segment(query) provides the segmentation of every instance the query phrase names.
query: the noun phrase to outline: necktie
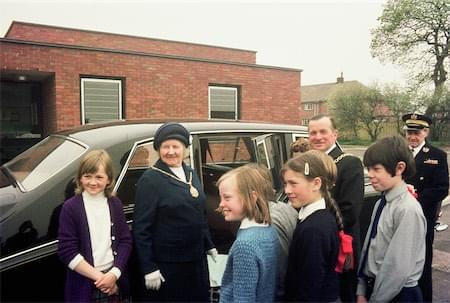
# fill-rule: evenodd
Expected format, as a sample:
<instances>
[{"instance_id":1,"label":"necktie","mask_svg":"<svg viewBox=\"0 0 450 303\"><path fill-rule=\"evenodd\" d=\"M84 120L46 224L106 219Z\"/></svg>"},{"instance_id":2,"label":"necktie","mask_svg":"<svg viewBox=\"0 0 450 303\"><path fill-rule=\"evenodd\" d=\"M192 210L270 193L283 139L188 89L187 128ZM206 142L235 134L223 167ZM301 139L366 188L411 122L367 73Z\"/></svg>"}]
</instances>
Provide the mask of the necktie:
<instances>
[{"instance_id":1,"label":"necktie","mask_svg":"<svg viewBox=\"0 0 450 303\"><path fill-rule=\"evenodd\" d=\"M372 226L370 233L370 237L369 237L365 253L363 258L362 261L358 275L360 277L364 276L363 271L364 268L367 262L368 252L370 245L371 240L376 236L377 232L377 228L382 211L386 204L386 200L384 192L380 198L380 202L376 211Z\"/></svg>"},{"instance_id":2,"label":"necktie","mask_svg":"<svg viewBox=\"0 0 450 303\"><path fill-rule=\"evenodd\" d=\"M412 147L410 147L410 151L414 154L414 148Z\"/></svg>"}]
</instances>

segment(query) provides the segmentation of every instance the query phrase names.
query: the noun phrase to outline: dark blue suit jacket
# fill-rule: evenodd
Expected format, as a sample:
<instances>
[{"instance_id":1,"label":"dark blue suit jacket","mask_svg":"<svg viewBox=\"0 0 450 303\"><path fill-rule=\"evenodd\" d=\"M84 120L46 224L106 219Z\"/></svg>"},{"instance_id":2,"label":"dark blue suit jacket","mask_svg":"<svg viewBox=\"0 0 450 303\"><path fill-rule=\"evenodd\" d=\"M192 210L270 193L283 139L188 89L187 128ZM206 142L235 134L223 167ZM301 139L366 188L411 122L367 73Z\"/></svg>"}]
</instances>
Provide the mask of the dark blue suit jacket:
<instances>
[{"instance_id":1,"label":"dark blue suit jacket","mask_svg":"<svg viewBox=\"0 0 450 303\"><path fill-rule=\"evenodd\" d=\"M133 230L135 249L138 258L140 271L145 275L157 270L159 262L185 262L198 261L205 257L206 251L214 247L210 237L206 214L206 198L199 180L194 171L183 163L183 168L188 180L191 173L193 186L198 190L199 194L197 198L191 196L188 185L151 168L145 171L137 183L136 199L134 211ZM166 164L159 159L154 166L176 177Z\"/></svg>"},{"instance_id":2,"label":"dark blue suit jacket","mask_svg":"<svg viewBox=\"0 0 450 303\"><path fill-rule=\"evenodd\" d=\"M360 232L359 217L363 203L364 197L364 171L363 166L359 158L350 155L345 157L344 157L336 163L337 169L337 179L335 185L332 190L332 196L338 205L342 215L345 233L353 236L353 242L354 252L358 257L360 249ZM344 153L339 147L335 147L329 154L335 160Z\"/></svg>"},{"instance_id":3,"label":"dark blue suit jacket","mask_svg":"<svg viewBox=\"0 0 450 303\"><path fill-rule=\"evenodd\" d=\"M447 160L447 155L444 151L432 146L427 141L424 146L415 157L416 169L416 174L412 177L406 180L406 183L413 185L418 195L418 201L421 203L424 214L427 219L427 223L434 227L434 222L436 219L436 215L438 202L442 201L448 194L449 186L449 174Z\"/></svg>"}]
</instances>

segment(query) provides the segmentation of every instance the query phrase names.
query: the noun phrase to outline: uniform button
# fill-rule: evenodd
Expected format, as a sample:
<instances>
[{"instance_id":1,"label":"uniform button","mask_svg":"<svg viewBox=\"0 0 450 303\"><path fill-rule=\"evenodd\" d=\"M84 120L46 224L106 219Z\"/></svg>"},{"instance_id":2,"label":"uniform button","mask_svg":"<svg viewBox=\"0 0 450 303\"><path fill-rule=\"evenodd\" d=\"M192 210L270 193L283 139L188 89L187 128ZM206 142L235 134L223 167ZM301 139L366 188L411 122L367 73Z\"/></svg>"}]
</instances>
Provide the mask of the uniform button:
<instances>
[{"instance_id":1,"label":"uniform button","mask_svg":"<svg viewBox=\"0 0 450 303\"><path fill-rule=\"evenodd\" d=\"M420 177L420 180L423 180L424 178L425 177Z\"/></svg>"},{"instance_id":2,"label":"uniform button","mask_svg":"<svg viewBox=\"0 0 450 303\"><path fill-rule=\"evenodd\" d=\"M113 236L110 238L114 241L115 240L115 236Z\"/></svg>"},{"instance_id":3,"label":"uniform button","mask_svg":"<svg viewBox=\"0 0 450 303\"><path fill-rule=\"evenodd\" d=\"M117 256L115 255L117 255L117 252L115 251L113 251L113 255Z\"/></svg>"},{"instance_id":4,"label":"uniform button","mask_svg":"<svg viewBox=\"0 0 450 303\"><path fill-rule=\"evenodd\" d=\"M115 223L111 222L111 226L114 226L114 224Z\"/></svg>"}]
</instances>

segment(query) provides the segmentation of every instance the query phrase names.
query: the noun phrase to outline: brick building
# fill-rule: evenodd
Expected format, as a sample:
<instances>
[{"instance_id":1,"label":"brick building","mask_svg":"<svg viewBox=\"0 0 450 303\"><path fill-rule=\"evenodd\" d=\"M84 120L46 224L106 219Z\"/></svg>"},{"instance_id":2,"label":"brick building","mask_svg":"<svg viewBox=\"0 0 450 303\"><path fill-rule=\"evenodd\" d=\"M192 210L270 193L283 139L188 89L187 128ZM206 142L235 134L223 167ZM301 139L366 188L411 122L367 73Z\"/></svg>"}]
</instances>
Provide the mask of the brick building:
<instances>
[{"instance_id":1,"label":"brick building","mask_svg":"<svg viewBox=\"0 0 450 303\"><path fill-rule=\"evenodd\" d=\"M337 78L336 82L332 83L327 83L311 85L306 85L301 87L301 94L302 92L301 101L300 113L301 119L301 125L308 125L310 118L316 115L321 114L328 114L328 102L331 96L339 89L360 86L364 85L357 81L344 81L344 78L341 72L341 76Z\"/></svg>"},{"instance_id":2,"label":"brick building","mask_svg":"<svg viewBox=\"0 0 450 303\"><path fill-rule=\"evenodd\" d=\"M257 65L255 51L99 32L20 22L13 21L4 38L0 38L1 118L1 130L2 146L10 146L26 140L38 140L52 132L88 123L118 119L158 118L167 119L197 118L204 119L222 118L236 120L254 120L294 124L299 123L300 86L301 70L297 69Z\"/></svg>"}]
</instances>

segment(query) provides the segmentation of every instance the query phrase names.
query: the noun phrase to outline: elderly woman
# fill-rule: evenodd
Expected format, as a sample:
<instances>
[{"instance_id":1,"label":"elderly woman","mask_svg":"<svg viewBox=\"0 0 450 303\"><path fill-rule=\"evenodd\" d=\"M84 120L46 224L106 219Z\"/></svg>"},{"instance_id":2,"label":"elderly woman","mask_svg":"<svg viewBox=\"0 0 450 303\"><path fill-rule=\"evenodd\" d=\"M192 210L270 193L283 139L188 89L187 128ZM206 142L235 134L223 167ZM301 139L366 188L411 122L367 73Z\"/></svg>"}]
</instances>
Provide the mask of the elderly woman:
<instances>
[{"instance_id":1,"label":"elderly woman","mask_svg":"<svg viewBox=\"0 0 450 303\"><path fill-rule=\"evenodd\" d=\"M147 301L186 301L204 302L209 301L209 281L206 254L210 254L214 259L218 252L211 241L206 216L206 199L199 179L193 170L182 162L189 143L190 134L185 127L177 123L165 123L156 131L154 139L154 149L158 151L159 157L155 164L144 173L137 183L133 228L133 232L135 247L139 268L142 274L146 290L143 299Z\"/></svg>"}]
</instances>

